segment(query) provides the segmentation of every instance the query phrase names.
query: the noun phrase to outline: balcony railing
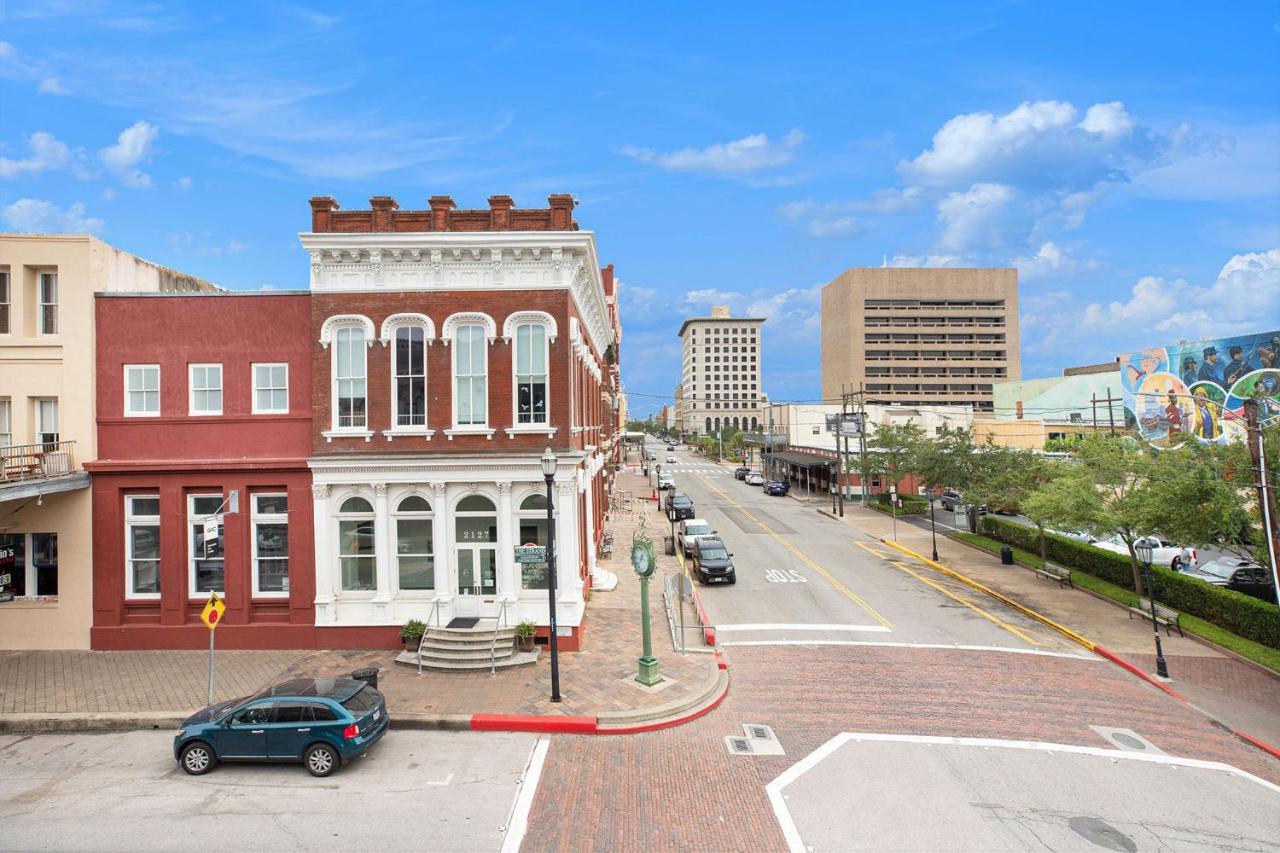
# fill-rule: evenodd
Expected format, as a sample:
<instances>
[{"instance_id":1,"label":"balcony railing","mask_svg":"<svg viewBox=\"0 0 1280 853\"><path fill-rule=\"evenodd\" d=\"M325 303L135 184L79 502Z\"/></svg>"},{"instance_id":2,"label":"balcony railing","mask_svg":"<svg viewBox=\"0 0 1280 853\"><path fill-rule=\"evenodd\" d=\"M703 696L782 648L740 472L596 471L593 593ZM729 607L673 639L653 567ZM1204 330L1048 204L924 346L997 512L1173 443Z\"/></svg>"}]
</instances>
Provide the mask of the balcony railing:
<instances>
[{"instance_id":1,"label":"balcony railing","mask_svg":"<svg viewBox=\"0 0 1280 853\"><path fill-rule=\"evenodd\" d=\"M74 452L75 441L58 441L33 444L0 447L0 483L12 483L36 480L77 472Z\"/></svg>"}]
</instances>

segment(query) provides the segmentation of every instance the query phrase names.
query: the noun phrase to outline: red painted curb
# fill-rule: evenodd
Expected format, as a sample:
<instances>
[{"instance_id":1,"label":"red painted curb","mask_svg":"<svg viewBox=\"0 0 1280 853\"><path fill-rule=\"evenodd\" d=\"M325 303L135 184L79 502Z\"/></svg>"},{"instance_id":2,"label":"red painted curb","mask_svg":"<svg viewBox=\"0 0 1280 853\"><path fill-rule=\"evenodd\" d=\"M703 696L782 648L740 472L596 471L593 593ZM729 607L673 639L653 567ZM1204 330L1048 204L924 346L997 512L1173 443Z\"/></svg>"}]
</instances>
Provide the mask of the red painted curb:
<instances>
[{"instance_id":1,"label":"red painted curb","mask_svg":"<svg viewBox=\"0 0 1280 853\"><path fill-rule=\"evenodd\" d=\"M1144 680L1183 702L1188 702L1187 699L1138 667L1123 659L1104 647L1094 644L1094 651L1105 658L1123 667Z\"/></svg>"},{"instance_id":2,"label":"red painted curb","mask_svg":"<svg viewBox=\"0 0 1280 853\"><path fill-rule=\"evenodd\" d=\"M720 651L715 651L714 656L719 670L728 670L727 662Z\"/></svg>"},{"instance_id":3,"label":"red painted curb","mask_svg":"<svg viewBox=\"0 0 1280 853\"><path fill-rule=\"evenodd\" d=\"M479 714L473 714L471 720L471 729L478 731L511 731L582 734L597 734L597 718L580 716Z\"/></svg>"},{"instance_id":4,"label":"red painted curb","mask_svg":"<svg viewBox=\"0 0 1280 853\"><path fill-rule=\"evenodd\" d=\"M691 714L678 718L652 723L623 728L596 729L594 733L600 735L612 735L635 734L649 732L669 728L690 722L703 716L716 708L728 694L728 684L726 683L725 690L709 705Z\"/></svg>"},{"instance_id":5,"label":"red painted curb","mask_svg":"<svg viewBox=\"0 0 1280 853\"><path fill-rule=\"evenodd\" d=\"M1273 758L1280 759L1280 750L1273 746L1265 742L1248 735L1233 728L1229 730L1237 736L1246 741L1270 754Z\"/></svg>"},{"instance_id":6,"label":"red painted curb","mask_svg":"<svg viewBox=\"0 0 1280 853\"><path fill-rule=\"evenodd\" d=\"M703 605L699 594L696 588L692 590L696 610L700 619L704 626L704 641L706 645L713 647L716 645L716 635L714 626L707 626L709 619Z\"/></svg>"}]
</instances>

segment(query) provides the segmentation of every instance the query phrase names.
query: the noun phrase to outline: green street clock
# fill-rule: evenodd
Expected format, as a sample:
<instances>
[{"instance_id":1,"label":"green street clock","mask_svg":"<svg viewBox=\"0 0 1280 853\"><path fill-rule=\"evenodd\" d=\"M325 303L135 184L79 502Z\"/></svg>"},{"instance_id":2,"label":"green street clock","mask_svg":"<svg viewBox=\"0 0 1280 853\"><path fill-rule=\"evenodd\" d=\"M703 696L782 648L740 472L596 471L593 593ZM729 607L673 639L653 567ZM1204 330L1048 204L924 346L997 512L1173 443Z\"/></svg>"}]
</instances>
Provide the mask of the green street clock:
<instances>
[{"instance_id":1,"label":"green street clock","mask_svg":"<svg viewBox=\"0 0 1280 853\"><path fill-rule=\"evenodd\" d=\"M647 539L634 542L631 554L631 562L634 570L639 577L644 578L650 577L656 569L656 560L651 544Z\"/></svg>"}]
</instances>

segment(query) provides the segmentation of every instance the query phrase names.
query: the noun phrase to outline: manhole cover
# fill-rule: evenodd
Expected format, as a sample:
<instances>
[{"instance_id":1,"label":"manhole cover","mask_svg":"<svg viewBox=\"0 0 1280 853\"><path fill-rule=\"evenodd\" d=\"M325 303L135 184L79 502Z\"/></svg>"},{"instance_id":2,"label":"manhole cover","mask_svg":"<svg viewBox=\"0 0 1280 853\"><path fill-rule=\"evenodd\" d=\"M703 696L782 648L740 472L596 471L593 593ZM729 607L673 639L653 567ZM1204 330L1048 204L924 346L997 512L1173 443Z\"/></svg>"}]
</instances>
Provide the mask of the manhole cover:
<instances>
[{"instance_id":1,"label":"manhole cover","mask_svg":"<svg viewBox=\"0 0 1280 853\"><path fill-rule=\"evenodd\" d=\"M1120 853L1136 853L1137 845L1132 839L1107 823L1097 818L1086 816L1078 816L1068 819L1068 827L1083 838L1100 847Z\"/></svg>"},{"instance_id":2,"label":"manhole cover","mask_svg":"<svg viewBox=\"0 0 1280 853\"><path fill-rule=\"evenodd\" d=\"M1090 726L1094 731L1115 747L1121 750L1163 755L1164 753L1161 749L1133 729L1098 726Z\"/></svg>"},{"instance_id":3,"label":"manhole cover","mask_svg":"<svg viewBox=\"0 0 1280 853\"><path fill-rule=\"evenodd\" d=\"M1131 749L1145 751L1147 747L1146 744L1137 738L1122 732L1116 732L1112 734L1112 739L1117 743Z\"/></svg>"}]
</instances>

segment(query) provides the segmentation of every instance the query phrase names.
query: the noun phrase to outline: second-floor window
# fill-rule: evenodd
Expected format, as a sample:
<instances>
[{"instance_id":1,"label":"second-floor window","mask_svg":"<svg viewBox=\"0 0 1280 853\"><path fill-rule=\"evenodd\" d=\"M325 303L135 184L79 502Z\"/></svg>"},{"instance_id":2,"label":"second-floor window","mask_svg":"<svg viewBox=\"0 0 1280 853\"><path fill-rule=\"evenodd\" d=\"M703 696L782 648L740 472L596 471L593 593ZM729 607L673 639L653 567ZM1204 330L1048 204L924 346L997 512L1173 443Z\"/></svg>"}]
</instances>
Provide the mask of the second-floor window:
<instances>
[{"instance_id":1,"label":"second-floor window","mask_svg":"<svg viewBox=\"0 0 1280 853\"><path fill-rule=\"evenodd\" d=\"M458 327L454 344L455 405L455 425L487 425L487 357L485 328L480 325L465 325Z\"/></svg>"},{"instance_id":2,"label":"second-floor window","mask_svg":"<svg viewBox=\"0 0 1280 853\"><path fill-rule=\"evenodd\" d=\"M515 338L515 352L516 412L518 425L544 425L548 423L547 391L547 345L546 330L543 325L531 323L517 326Z\"/></svg>"},{"instance_id":3,"label":"second-floor window","mask_svg":"<svg viewBox=\"0 0 1280 853\"><path fill-rule=\"evenodd\" d=\"M394 350L394 427L426 426L425 405L425 333L423 327L401 327L395 329Z\"/></svg>"},{"instance_id":4,"label":"second-floor window","mask_svg":"<svg viewBox=\"0 0 1280 853\"><path fill-rule=\"evenodd\" d=\"M58 333L58 273L39 273L38 288L38 329L40 335L54 335Z\"/></svg>"},{"instance_id":5,"label":"second-floor window","mask_svg":"<svg viewBox=\"0 0 1280 853\"><path fill-rule=\"evenodd\" d=\"M10 275L8 271L0 271L0 334L8 334L11 332L10 323L10 305L11 301L10 292Z\"/></svg>"},{"instance_id":6,"label":"second-floor window","mask_svg":"<svg viewBox=\"0 0 1280 853\"><path fill-rule=\"evenodd\" d=\"M336 419L335 426L339 429L365 429L367 424L366 370L365 332L358 328L341 328L335 333L334 396L336 403Z\"/></svg>"},{"instance_id":7,"label":"second-floor window","mask_svg":"<svg viewBox=\"0 0 1280 853\"><path fill-rule=\"evenodd\" d=\"M256 363L252 365L253 377L253 394L252 413L257 414L287 414L289 410L288 389L288 365L284 363Z\"/></svg>"},{"instance_id":8,"label":"second-floor window","mask_svg":"<svg viewBox=\"0 0 1280 853\"><path fill-rule=\"evenodd\" d=\"M190 415L222 415L222 364L190 364L189 368L190 374Z\"/></svg>"},{"instance_id":9,"label":"second-floor window","mask_svg":"<svg viewBox=\"0 0 1280 853\"><path fill-rule=\"evenodd\" d=\"M0 399L0 447L7 447L12 445L12 435L11 402L8 398Z\"/></svg>"},{"instance_id":10,"label":"second-floor window","mask_svg":"<svg viewBox=\"0 0 1280 853\"><path fill-rule=\"evenodd\" d=\"M55 444L59 442L59 430L58 401L54 399L38 399L36 403L36 419L39 444Z\"/></svg>"},{"instance_id":11,"label":"second-floor window","mask_svg":"<svg viewBox=\"0 0 1280 853\"><path fill-rule=\"evenodd\" d=\"M145 416L160 416L160 366L154 365L125 365L125 417Z\"/></svg>"}]
</instances>

